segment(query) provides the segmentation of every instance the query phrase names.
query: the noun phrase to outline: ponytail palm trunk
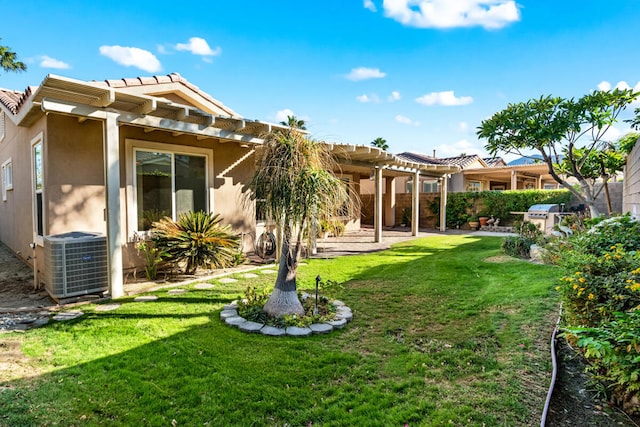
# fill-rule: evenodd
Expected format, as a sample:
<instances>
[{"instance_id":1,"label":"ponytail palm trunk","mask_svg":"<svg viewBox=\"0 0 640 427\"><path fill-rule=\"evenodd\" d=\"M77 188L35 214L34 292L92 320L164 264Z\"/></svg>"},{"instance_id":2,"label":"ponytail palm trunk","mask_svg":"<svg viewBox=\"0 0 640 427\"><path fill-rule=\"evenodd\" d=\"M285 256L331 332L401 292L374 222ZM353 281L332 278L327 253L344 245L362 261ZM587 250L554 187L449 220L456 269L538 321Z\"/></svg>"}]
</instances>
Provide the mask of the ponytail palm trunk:
<instances>
[{"instance_id":1,"label":"ponytail palm trunk","mask_svg":"<svg viewBox=\"0 0 640 427\"><path fill-rule=\"evenodd\" d=\"M313 220L313 216L330 217L351 200L343 182L332 173L336 164L326 145L307 138L297 130L293 129L270 133L265 136L264 148L252 182L253 197L264 200L268 216L276 220L282 232L282 238L278 272L274 290L264 307L265 312L273 316L280 317L289 314L305 314L302 305L297 295L296 274L305 233Z\"/></svg>"}]
</instances>

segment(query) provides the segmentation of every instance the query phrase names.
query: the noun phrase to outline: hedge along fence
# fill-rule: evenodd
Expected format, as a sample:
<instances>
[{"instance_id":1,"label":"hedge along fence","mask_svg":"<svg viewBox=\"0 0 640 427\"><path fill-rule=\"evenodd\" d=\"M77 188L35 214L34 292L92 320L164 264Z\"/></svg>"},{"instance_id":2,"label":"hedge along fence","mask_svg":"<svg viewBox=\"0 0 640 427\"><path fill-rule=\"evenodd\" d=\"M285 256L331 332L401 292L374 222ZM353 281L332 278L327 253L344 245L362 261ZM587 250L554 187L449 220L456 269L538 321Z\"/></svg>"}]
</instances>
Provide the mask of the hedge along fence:
<instances>
[{"instance_id":1,"label":"hedge along fence","mask_svg":"<svg viewBox=\"0 0 640 427\"><path fill-rule=\"evenodd\" d=\"M447 227L452 228L460 227L467 223L470 216L493 216L500 219L501 225L510 224L515 220L521 220L522 216L509 214L512 212L526 212L532 204L557 204L564 203L568 208L572 199L571 193L567 190L515 190L511 191L495 191L448 193L447 198ZM439 193L420 193L420 227L439 228L439 215L440 197ZM411 213L412 205L412 194L396 194L395 224L399 226L402 222L402 210L407 209ZM374 195L365 194L360 196L362 203L362 224L373 225Z\"/></svg>"},{"instance_id":2,"label":"hedge along fence","mask_svg":"<svg viewBox=\"0 0 640 427\"><path fill-rule=\"evenodd\" d=\"M511 212L526 212L533 204L565 204L568 208L573 198L572 194L567 190L515 190L511 191L491 191L451 193L447 194L447 227L452 228L460 227L467 223L470 217L477 216L492 216L500 219L500 225L511 224L516 220L522 220L522 215L512 215ZM429 207L438 217L439 211L440 198L436 197Z\"/></svg>"}]
</instances>

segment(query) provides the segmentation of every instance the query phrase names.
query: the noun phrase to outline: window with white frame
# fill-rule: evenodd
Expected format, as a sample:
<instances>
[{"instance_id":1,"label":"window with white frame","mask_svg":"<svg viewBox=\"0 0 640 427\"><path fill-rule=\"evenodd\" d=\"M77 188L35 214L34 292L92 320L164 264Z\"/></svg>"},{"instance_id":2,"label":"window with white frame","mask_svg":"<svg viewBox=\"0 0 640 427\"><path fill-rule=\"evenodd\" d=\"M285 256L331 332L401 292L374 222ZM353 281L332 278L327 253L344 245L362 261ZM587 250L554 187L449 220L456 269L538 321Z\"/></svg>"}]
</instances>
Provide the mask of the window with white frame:
<instances>
[{"instance_id":1,"label":"window with white frame","mask_svg":"<svg viewBox=\"0 0 640 427\"><path fill-rule=\"evenodd\" d=\"M546 190L555 190L557 187L557 185L552 183L551 184L547 183L546 182L543 186L543 189Z\"/></svg>"},{"instance_id":2,"label":"window with white frame","mask_svg":"<svg viewBox=\"0 0 640 427\"><path fill-rule=\"evenodd\" d=\"M44 203L44 159L42 134L40 134L32 140L32 176L33 216L34 238L37 243L43 244L45 218Z\"/></svg>"},{"instance_id":3,"label":"window with white frame","mask_svg":"<svg viewBox=\"0 0 640 427\"><path fill-rule=\"evenodd\" d=\"M408 193L412 193L413 183L412 181L407 181L406 183L405 192Z\"/></svg>"},{"instance_id":4,"label":"window with white frame","mask_svg":"<svg viewBox=\"0 0 640 427\"><path fill-rule=\"evenodd\" d=\"M422 189L424 193L435 193L439 191L438 188L438 181L436 180L427 180L423 181L423 189Z\"/></svg>"},{"instance_id":5,"label":"window with white frame","mask_svg":"<svg viewBox=\"0 0 640 427\"><path fill-rule=\"evenodd\" d=\"M481 191L481 182L479 181L469 181L467 187L467 191L473 192L477 192Z\"/></svg>"},{"instance_id":6,"label":"window with white frame","mask_svg":"<svg viewBox=\"0 0 640 427\"><path fill-rule=\"evenodd\" d=\"M2 193L3 201L7 201L7 191L13 189L12 166L12 160L8 159L7 161L3 162L1 166L2 180Z\"/></svg>"},{"instance_id":7,"label":"window with white frame","mask_svg":"<svg viewBox=\"0 0 640 427\"><path fill-rule=\"evenodd\" d=\"M168 216L175 220L183 213L190 211L201 211L208 212L207 181L207 158L203 155L190 154L137 148L134 150L135 166L135 186L137 213L137 225L138 231L145 231L150 229L153 222Z\"/></svg>"}]
</instances>

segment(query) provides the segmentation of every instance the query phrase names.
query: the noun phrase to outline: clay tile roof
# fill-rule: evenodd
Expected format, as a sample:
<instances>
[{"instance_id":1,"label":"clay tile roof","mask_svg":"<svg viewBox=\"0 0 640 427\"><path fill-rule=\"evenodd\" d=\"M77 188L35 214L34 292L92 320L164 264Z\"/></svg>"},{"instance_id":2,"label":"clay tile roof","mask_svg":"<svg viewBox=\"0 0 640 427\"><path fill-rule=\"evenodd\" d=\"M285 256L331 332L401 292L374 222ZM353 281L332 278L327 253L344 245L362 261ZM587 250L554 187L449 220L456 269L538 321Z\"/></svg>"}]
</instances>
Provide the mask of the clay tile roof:
<instances>
[{"instance_id":1,"label":"clay tile roof","mask_svg":"<svg viewBox=\"0 0 640 427\"><path fill-rule=\"evenodd\" d=\"M139 78L124 78L123 81L124 81L126 86L138 86L142 85L142 84Z\"/></svg>"},{"instance_id":2,"label":"clay tile roof","mask_svg":"<svg viewBox=\"0 0 640 427\"><path fill-rule=\"evenodd\" d=\"M171 82L171 78L167 75L168 76L154 76L158 84L166 83L170 83Z\"/></svg>"},{"instance_id":3,"label":"clay tile roof","mask_svg":"<svg viewBox=\"0 0 640 427\"><path fill-rule=\"evenodd\" d=\"M446 158L439 159L448 164L452 164L457 165L463 168L469 165L475 161L482 159L477 155L467 155L463 156L458 156Z\"/></svg>"},{"instance_id":4,"label":"clay tile roof","mask_svg":"<svg viewBox=\"0 0 640 427\"><path fill-rule=\"evenodd\" d=\"M506 164L502 158L500 157L492 157L490 158L483 158L482 160L486 163L488 167L505 166Z\"/></svg>"},{"instance_id":5,"label":"clay tile roof","mask_svg":"<svg viewBox=\"0 0 640 427\"><path fill-rule=\"evenodd\" d=\"M1 103L14 114L17 114L21 106L25 101L31 94L35 88L30 86L22 92L0 88L0 103Z\"/></svg>"},{"instance_id":6,"label":"clay tile roof","mask_svg":"<svg viewBox=\"0 0 640 427\"><path fill-rule=\"evenodd\" d=\"M438 159L433 157L422 154L410 152L404 152L396 155L398 157L406 160L412 162L427 164L447 164L441 160L443 159Z\"/></svg>"},{"instance_id":7,"label":"clay tile roof","mask_svg":"<svg viewBox=\"0 0 640 427\"><path fill-rule=\"evenodd\" d=\"M138 79L140 83L140 84L145 85L152 84L156 84L158 83L156 78L152 76L150 77L139 77Z\"/></svg>"}]
</instances>

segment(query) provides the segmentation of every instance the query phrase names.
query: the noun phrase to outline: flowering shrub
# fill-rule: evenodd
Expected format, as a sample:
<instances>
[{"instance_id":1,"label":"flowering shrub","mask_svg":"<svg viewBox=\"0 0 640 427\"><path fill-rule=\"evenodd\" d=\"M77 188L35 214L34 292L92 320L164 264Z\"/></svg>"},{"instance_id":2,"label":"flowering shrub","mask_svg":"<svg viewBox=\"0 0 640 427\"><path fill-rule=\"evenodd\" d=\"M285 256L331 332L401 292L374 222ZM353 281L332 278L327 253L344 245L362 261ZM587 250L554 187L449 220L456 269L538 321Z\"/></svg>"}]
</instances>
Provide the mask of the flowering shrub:
<instances>
[{"instance_id":1,"label":"flowering shrub","mask_svg":"<svg viewBox=\"0 0 640 427\"><path fill-rule=\"evenodd\" d=\"M599 221L585 232L549 247L555 262L564 272L556 289L560 292L565 308L565 321L570 325L565 334L576 339L579 347L583 349L585 356L591 360L595 368L596 376L610 384L614 399L632 413L640 413L640 384L639 380L640 372L640 250L640 223L627 216L622 216Z\"/></svg>"}]
</instances>

